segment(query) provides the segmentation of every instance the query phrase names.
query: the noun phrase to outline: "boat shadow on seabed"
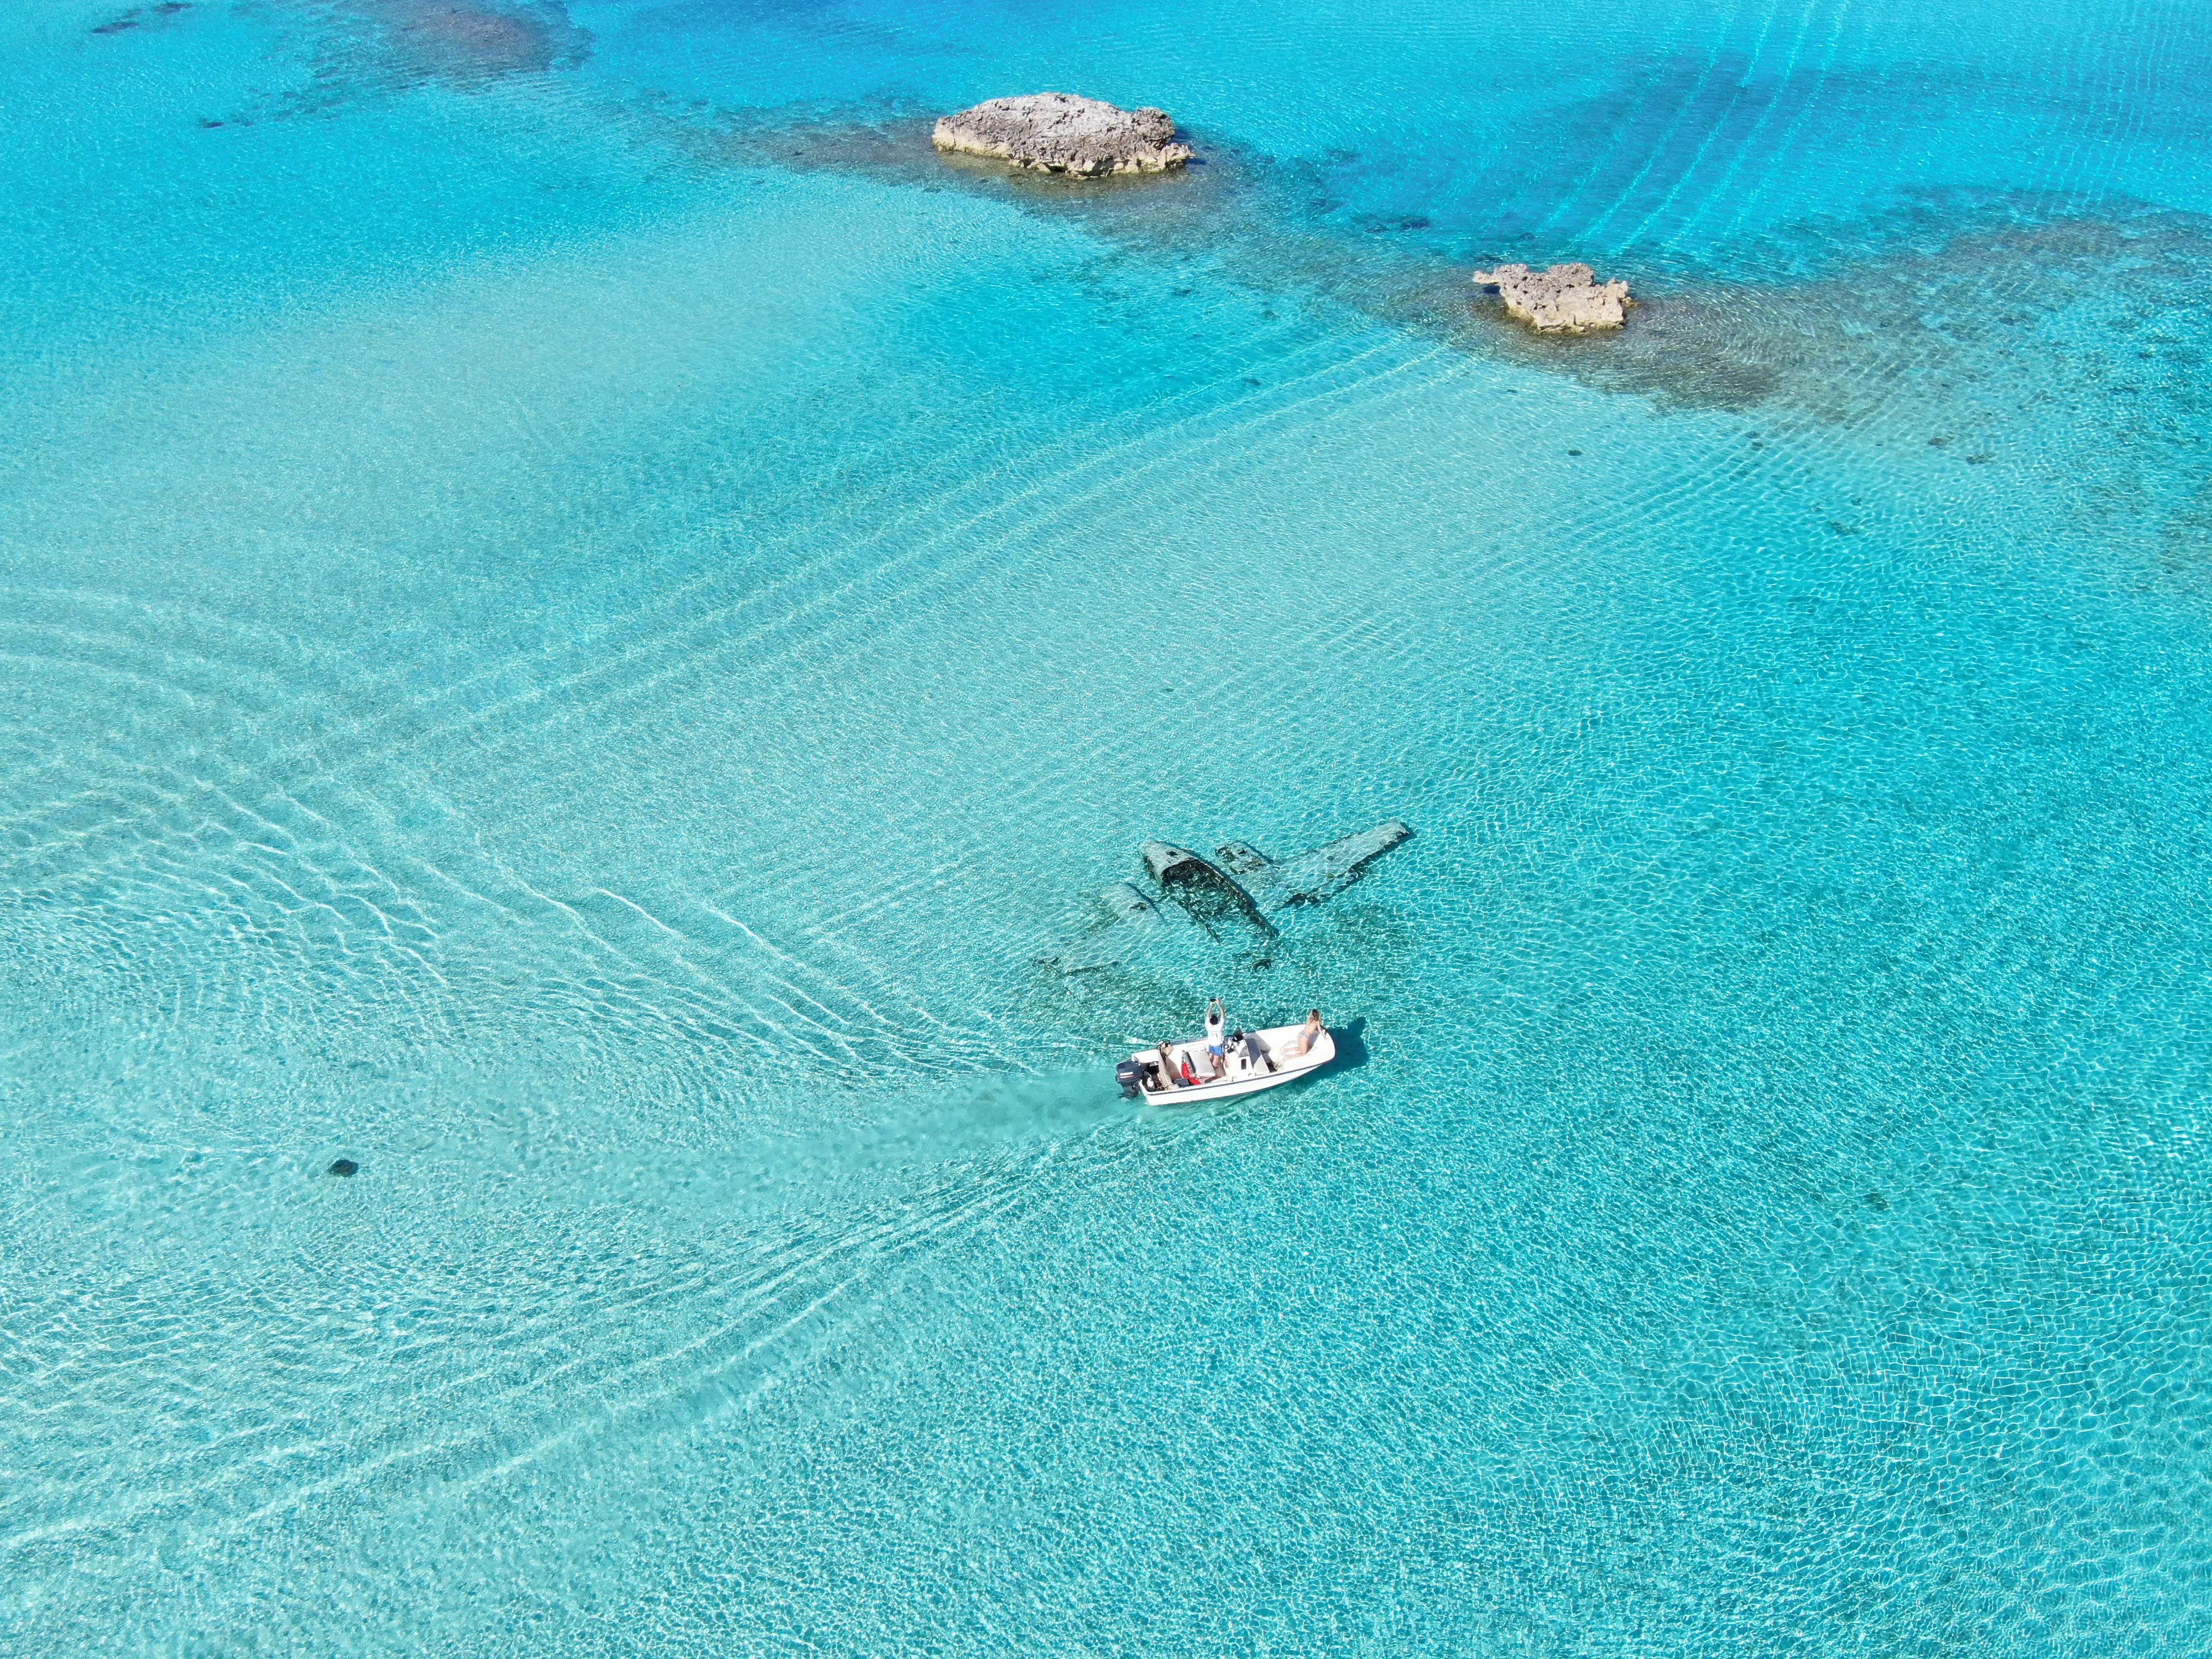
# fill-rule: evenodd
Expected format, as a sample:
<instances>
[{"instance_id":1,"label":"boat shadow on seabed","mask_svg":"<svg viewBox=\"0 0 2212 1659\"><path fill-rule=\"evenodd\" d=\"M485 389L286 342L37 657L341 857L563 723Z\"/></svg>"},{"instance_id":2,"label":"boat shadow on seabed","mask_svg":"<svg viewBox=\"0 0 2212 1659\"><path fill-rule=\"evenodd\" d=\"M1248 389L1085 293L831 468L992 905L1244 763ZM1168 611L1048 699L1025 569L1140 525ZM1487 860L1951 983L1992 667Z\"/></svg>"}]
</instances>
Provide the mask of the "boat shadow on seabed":
<instances>
[{"instance_id":1,"label":"boat shadow on seabed","mask_svg":"<svg viewBox=\"0 0 2212 1659\"><path fill-rule=\"evenodd\" d=\"M1364 1066L1368 1063L1369 1052L1364 1040L1364 1033L1368 1022L1364 1016L1359 1016L1338 1027L1332 1028L1336 1045L1336 1054L1334 1060L1317 1073L1317 1076L1333 1076Z\"/></svg>"}]
</instances>

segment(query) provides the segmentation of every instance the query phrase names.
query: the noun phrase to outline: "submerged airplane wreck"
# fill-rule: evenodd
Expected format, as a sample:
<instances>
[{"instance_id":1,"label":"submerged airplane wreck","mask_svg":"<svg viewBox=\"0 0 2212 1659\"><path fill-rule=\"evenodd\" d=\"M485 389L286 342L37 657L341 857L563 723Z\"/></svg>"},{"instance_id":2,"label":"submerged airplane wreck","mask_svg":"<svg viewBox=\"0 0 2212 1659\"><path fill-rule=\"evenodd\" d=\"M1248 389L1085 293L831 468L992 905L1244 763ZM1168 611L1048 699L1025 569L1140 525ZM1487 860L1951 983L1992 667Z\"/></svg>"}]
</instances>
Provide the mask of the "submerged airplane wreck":
<instances>
[{"instance_id":1,"label":"submerged airplane wreck","mask_svg":"<svg viewBox=\"0 0 2212 1659\"><path fill-rule=\"evenodd\" d=\"M1410 838L1412 831L1403 822L1395 819L1281 860L1269 859L1247 842L1222 843L1212 859L1185 847L1158 842L1146 842L1140 852L1153 890L1130 880L1116 883L1098 896L1104 916L1081 944L1060 955L1042 959L1043 965L1066 975L1080 974L1116 965L1132 954L1176 936L1224 942L1235 938L1265 941L1280 932L1273 918L1297 907L1316 905L1354 883L1373 861Z\"/></svg>"}]
</instances>

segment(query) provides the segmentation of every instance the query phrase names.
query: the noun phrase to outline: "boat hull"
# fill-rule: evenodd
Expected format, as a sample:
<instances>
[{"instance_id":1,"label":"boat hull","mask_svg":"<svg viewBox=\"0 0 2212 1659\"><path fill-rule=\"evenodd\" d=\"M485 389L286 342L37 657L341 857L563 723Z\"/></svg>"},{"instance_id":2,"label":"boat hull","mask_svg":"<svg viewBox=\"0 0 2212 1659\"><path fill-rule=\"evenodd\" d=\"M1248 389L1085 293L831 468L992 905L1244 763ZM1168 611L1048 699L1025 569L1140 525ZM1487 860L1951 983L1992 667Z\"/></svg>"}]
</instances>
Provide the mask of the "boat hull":
<instances>
[{"instance_id":1,"label":"boat hull","mask_svg":"<svg viewBox=\"0 0 2212 1659\"><path fill-rule=\"evenodd\" d=\"M1228 1075L1220 1079L1143 1093L1145 1102L1164 1105L1194 1105L1259 1092L1313 1075L1334 1060L1337 1053L1333 1036L1324 1030L1308 1053L1292 1054L1290 1049L1304 1028L1300 1024L1261 1030L1258 1034L1278 1067L1271 1073L1263 1063L1249 1064L1242 1058L1241 1050L1231 1056ZM1203 1037L1170 1044L1177 1063L1188 1054L1194 1070L1203 1076L1208 1062L1205 1041ZM1157 1048L1139 1052L1131 1058L1139 1061L1158 1059Z\"/></svg>"}]
</instances>

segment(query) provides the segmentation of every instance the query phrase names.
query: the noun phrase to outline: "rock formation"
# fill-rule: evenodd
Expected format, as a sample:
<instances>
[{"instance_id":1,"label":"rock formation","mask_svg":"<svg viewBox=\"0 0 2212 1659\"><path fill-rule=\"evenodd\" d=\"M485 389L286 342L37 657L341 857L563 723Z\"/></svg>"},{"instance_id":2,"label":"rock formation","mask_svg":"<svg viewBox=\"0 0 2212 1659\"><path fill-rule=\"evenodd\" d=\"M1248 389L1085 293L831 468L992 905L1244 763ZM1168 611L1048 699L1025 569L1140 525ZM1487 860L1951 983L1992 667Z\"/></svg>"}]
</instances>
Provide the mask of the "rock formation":
<instances>
[{"instance_id":1,"label":"rock formation","mask_svg":"<svg viewBox=\"0 0 2212 1659\"><path fill-rule=\"evenodd\" d=\"M1105 103L1058 92L991 100L936 121L933 140L938 149L1001 159L1030 169L1090 177L1115 173L1164 172L1181 167L1194 155L1188 146L1176 141L1174 123L1164 111L1148 107L1126 111Z\"/></svg>"},{"instance_id":2,"label":"rock formation","mask_svg":"<svg viewBox=\"0 0 2212 1659\"><path fill-rule=\"evenodd\" d=\"M1577 331L1622 326L1629 298L1628 284L1620 279L1597 284L1591 267L1583 263L1556 264L1543 271L1534 271L1523 264L1509 264L1473 273L1474 283L1498 289L1509 315L1540 331Z\"/></svg>"}]
</instances>

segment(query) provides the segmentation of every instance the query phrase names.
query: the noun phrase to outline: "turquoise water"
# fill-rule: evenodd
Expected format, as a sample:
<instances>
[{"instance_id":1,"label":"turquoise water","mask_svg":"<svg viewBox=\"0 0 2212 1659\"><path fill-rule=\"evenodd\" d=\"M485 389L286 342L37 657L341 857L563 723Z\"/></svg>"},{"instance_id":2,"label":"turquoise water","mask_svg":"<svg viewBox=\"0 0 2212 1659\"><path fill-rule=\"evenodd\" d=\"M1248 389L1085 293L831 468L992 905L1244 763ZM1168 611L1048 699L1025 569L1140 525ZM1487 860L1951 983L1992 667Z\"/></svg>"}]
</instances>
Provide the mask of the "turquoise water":
<instances>
[{"instance_id":1,"label":"turquoise water","mask_svg":"<svg viewBox=\"0 0 2212 1659\"><path fill-rule=\"evenodd\" d=\"M2209 24L2188 5L1662 4L1631 15L1480 5L599 4L52 3L0 15L0 1651L15 1654L2178 1655L2212 1645L2212 1212L2204 1149L2212 732ZM1291 851L1395 815L1417 838L1272 950L1165 952L1071 981L1044 969L1150 836ZM1048 85L1174 110L1209 165L1143 189L1054 190L939 167L922 140L929 112ZM1300 1089L1175 1115L1118 1102L1109 1065L1219 992L1254 1017L1326 1008L1359 1061ZM1648 297L1621 339L1533 343L1469 305L1466 267L1495 257L1592 258Z\"/></svg>"}]
</instances>

